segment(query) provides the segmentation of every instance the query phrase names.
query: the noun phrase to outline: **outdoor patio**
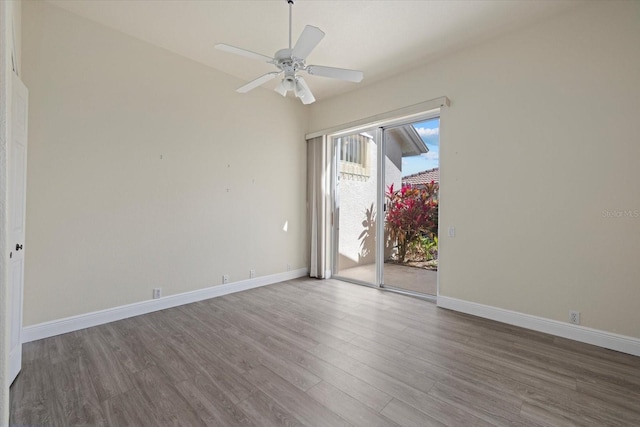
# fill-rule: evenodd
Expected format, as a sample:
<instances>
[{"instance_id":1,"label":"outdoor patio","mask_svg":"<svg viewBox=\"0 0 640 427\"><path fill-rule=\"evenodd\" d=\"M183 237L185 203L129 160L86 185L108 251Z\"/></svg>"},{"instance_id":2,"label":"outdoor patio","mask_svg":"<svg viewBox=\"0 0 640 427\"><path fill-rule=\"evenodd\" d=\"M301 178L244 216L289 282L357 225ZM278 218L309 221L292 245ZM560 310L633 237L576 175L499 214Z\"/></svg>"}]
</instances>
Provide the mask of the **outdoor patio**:
<instances>
[{"instance_id":1,"label":"outdoor patio","mask_svg":"<svg viewBox=\"0 0 640 427\"><path fill-rule=\"evenodd\" d=\"M429 295L437 295L437 271L391 263L384 263L384 285ZM375 264L369 264L361 266L355 267L339 271L338 276L350 279L371 283L375 283Z\"/></svg>"}]
</instances>

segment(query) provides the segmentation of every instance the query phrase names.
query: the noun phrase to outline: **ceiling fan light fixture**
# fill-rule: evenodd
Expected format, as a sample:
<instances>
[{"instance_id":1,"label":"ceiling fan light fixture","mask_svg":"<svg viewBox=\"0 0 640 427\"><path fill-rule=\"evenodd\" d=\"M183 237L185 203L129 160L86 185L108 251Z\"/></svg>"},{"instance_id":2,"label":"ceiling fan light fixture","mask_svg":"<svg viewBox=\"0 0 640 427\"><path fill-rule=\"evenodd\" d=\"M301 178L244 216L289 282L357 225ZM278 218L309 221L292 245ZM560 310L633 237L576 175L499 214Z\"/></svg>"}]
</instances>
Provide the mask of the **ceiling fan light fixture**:
<instances>
[{"instance_id":1,"label":"ceiling fan light fixture","mask_svg":"<svg viewBox=\"0 0 640 427\"><path fill-rule=\"evenodd\" d=\"M284 87L286 91L296 90L295 89L295 83L294 79L290 77L286 77L283 81Z\"/></svg>"},{"instance_id":2,"label":"ceiling fan light fixture","mask_svg":"<svg viewBox=\"0 0 640 427\"><path fill-rule=\"evenodd\" d=\"M301 102L305 105L311 104L311 103L315 102L316 99L315 98L311 93L308 93L303 96L300 97Z\"/></svg>"},{"instance_id":3,"label":"ceiling fan light fixture","mask_svg":"<svg viewBox=\"0 0 640 427\"><path fill-rule=\"evenodd\" d=\"M315 102L315 98L306 82L301 76L296 79L296 96L298 96L302 102L302 103L306 105Z\"/></svg>"},{"instance_id":4,"label":"ceiling fan light fixture","mask_svg":"<svg viewBox=\"0 0 640 427\"><path fill-rule=\"evenodd\" d=\"M285 88L284 79L276 86L275 91L279 93L280 95L285 96L286 96L287 92L287 89Z\"/></svg>"},{"instance_id":5,"label":"ceiling fan light fixture","mask_svg":"<svg viewBox=\"0 0 640 427\"><path fill-rule=\"evenodd\" d=\"M307 95L307 91L305 89L300 83L297 79L296 81L294 91L296 97L298 98L302 98L306 96Z\"/></svg>"}]
</instances>

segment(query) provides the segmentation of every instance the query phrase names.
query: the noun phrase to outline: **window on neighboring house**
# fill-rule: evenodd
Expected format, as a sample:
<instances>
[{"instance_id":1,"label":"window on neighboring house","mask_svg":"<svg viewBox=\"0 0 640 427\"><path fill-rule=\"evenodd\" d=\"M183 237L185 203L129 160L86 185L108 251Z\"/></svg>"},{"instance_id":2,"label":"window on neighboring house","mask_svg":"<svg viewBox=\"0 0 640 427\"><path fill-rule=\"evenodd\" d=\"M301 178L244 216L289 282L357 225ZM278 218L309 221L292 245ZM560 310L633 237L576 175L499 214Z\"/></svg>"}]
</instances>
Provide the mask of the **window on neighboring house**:
<instances>
[{"instance_id":1,"label":"window on neighboring house","mask_svg":"<svg viewBox=\"0 0 640 427\"><path fill-rule=\"evenodd\" d=\"M367 134L364 133L340 137L340 174L362 177L369 177L369 172L368 150L369 145L373 143L373 138Z\"/></svg>"}]
</instances>

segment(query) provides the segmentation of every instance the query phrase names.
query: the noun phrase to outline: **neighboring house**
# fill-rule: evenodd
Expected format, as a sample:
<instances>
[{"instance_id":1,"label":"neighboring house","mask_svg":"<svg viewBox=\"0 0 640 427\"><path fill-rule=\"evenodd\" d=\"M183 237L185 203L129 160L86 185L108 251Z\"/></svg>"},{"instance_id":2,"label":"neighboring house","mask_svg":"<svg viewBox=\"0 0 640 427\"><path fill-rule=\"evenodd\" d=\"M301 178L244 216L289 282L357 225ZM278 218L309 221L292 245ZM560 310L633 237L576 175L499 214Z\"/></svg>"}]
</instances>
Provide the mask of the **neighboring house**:
<instances>
[{"instance_id":1,"label":"neighboring house","mask_svg":"<svg viewBox=\"0 0 640 427\"><path fill-rule=\"evenodd\" d=\"M432 182L439 183L439 168L436 167L428 170L409 175L402 178L402 185L410 185L416 187L421 187Z\"/></svg>"}]
</instances>

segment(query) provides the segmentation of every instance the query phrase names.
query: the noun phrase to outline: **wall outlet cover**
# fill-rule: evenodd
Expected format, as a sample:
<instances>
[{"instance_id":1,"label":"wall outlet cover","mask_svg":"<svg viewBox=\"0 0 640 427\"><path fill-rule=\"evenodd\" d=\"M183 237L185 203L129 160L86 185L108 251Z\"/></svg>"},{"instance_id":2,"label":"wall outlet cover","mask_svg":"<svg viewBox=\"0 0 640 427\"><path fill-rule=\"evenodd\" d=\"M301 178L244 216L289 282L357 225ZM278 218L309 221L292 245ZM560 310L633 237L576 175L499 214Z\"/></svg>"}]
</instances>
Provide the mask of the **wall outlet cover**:
<instances>
[{"instance_id":1,"label":"wall outlet cover","mask_svg":"<svg viewBox=\"0 0 640 427\"><path fill-rule=\"evenodd\" d=\"M580 312L576 311L570 311L569 314L569 321L570 323L579 325L580 323Z\"/></svg>"}]
</instances>

